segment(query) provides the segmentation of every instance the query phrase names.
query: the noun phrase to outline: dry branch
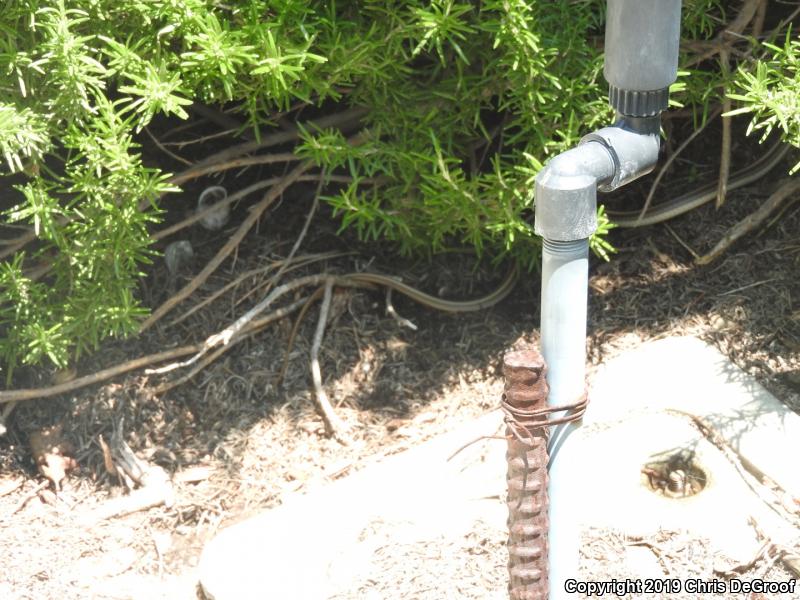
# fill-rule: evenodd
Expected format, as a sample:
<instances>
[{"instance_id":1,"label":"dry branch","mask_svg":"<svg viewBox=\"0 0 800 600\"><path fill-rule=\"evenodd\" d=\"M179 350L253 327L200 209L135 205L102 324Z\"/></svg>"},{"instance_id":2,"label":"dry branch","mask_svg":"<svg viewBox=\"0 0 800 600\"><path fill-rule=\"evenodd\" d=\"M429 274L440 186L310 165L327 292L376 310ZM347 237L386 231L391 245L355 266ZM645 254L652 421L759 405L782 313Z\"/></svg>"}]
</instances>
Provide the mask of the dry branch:
<instances>
[{"instance_id":1,"label":"dry branch","mask_svg":"<svg viewBox=\"0 0 800 600\"><path fill-rule=\"evenodd\" d=\"M170 184L179 185L187 181L201 177L210 174L233 169L256 165L295 162L301 160L298 156L290 152L272 154L260 155L249 157L242 157L231 159L227 161L200 165L196 165L180 174L175 175L168 180Z\"/></svg>"},{"instance_id":2,"label":"dry branch","mask_svg":"<svg viewBox=\"0 0 800 600\"><path fill-rule=\"evenodd\" d=\"M146 132L148 136L151 140L163 153L177 161L189 166L193 166L192 162L178 155L167 148L154 136L148 127L144 127L144 131Z\"/></svg>"},{"instance_id":3,"label":"dry branch","mask_svg":"<svg viewBox=\"0 0 800 600\"><path fill-rule=\"evenodd\" d=\"M189 110L199 116L212 122L228 131L224 133L235 133L239 137L251 142L254 138L253 133L245 126L233 117L222 111L195 101L190 105Z\"/></svg>"},{"instance_id":4,"label":"dry branch","mask_svg":"<svg viewBox=\"0 0 800 600\"><path fill-rule=\"evenodd\" d=\"M730 175L731 155L731 117L725 115L732 110L732 103L725 93L724 87L723 94L722 108L723 112L722 119L722 132L721 141L720 162L716 200L716 208L719 209L725 202ZM730 57L728 50L720 50L720 59L721 71L727 80L730 69L729 61Z\"/></svg>"},{"instance_id":5,"label":"dry branch","mask_svg":"<svg viewBox=\"0 0 800 600\"><path fill-rule=\"evenodd\" d=\"M150 236L155 241L160 240L181 230L199 221L208 215L222 207L229 205L261 189L272 186L282 181L282 176L263 180L230 194L226 199L195 212L190 216L173 225L160 230ZM327 175L324 180L331 182L350 183L353 177L343 175ZM307 181L318 181L323 175L321 174L308 174L297 177L296 182ZM378 178L361 180L365 183L380 182Z\"/></svg>"},{"instance_id":6,"label":"dry branch","mask_svg":"<svg viewBox=\"0 0 800 600\"><path fill-rule=\"evenodd\" d=\"M128 361L83 377L77 378L67 382L44 388L33 388L4 391L0 391L0 404L5 403L50 397L104 381L118 375L156 363L170 360L196 352L202 348L201 344L189 345L149 355Z\"/></svg>"},{"instance_id":7,"label":"dry branch","mask_svg":"<svg viewBox=\"0 0 800 600\"><path fill-rule=\"evenodd\" d=\"M638 216L639 222L646 215L652 203L657 188L671 165L676 159L688 146L705 128L714 118L721 113L721 107L715 107L709 114L705 122L698 127L692 133L666 160L652 183L644 204Z\"/></svg>"},{"instance_id":8,"label":"dry branch","mask_svg":"<svg viewBox=\"0 0 800 600\"><path fill-rule=\"evenodd\" d=\"M706 265L721 256L728 248L742 237L757 227L767 219L773 211L777 209L784 200L800 190L800 178L790 178L782 181L776 191L754 212L733 226L714 247L711 251L695 260L697 265Z\"/></svg>"},{"instance_id":9,"label":"dry branch","mask_svg":"<svg viewBox=\"0 0 800 600\"><path fill-rule=\"evenodd\" d=\"M289 336L284 354L284 358L282 366L276 378L275 385L280 386L287 372L291 353L299 328L305 316L312 305L323 296L324 287L319 287L307 299L301 309L296 318Z\"/></svg>"},{"instance_id":10,"label":"dry branch","mask_svg":"<svg viewBox=\"0 0 800 600\"><path fill-rule=\"evenodd\" d=\"M733 41L737 39L756 15L761 0L743 0L742 5L735 19L722 30L710 43L711 47L702 54L689 61L684 67L689 68L697 65L711 58L716 54L720 52L726 51L730 52Z\"/></svg>"},{"instance_id":11,"label":"dry branch","mask_svg":"<svg viewBox=\"0 0 800 600\"><path fill-rule=\"evenodd\" d=\"M212 349L220 345L227 345L237 336L241 334L254 318L269 308L280 297L296 289L309 285L320 285L330 280L335 284L346 287L371 287L360 282L354 281L347 276L336 276L324 274L316 274L298 278L292 281L277 287L263 300L252 308L233 323L223 330L207 338L200 350L190 359L181 363L177 363L155 371L161 373L178 368L192 365L199 360Z\"/></svg>"},{"instance_id":12,"label":"dry branch","mask_svg":"<svg viewBox=\"0 0 800 600\"><path fill-rule=\"evenodd\" d=\"M240 284L247 279L256 275L265 274L286 262L285 260L274 261L266 266L250 270L243 273L216 291L206 298L196 304L184 314L169 322L170 326L178 324L205 306L213 302L225 293ZM336 258L350 254L350 252L339 252L331 251L324 253L301 256L295 261L293 266L284 273L321 261ZM240 303L242 299L238 299L236 304ZM273 283L274 277L269 280Z\"/></svg>"},{"instance_id":13,"label":"dry branch","mask_svg":"<svg viewBox=\"0 0 800 600\"><path fill-rule=\"evenodd\" d=\"M280 145L289 142L297 140L300 135L300 127L295 125L290 130L277 132L262 137L260 141L251 141L236 145L211 155L195 166L201 168L211 164L223 162L266 148ZM307 130L320 130L335 127L343 132L350 131L359 126L361 120L369 111L365 108L357 107L334 114L322 117L314 121L306 123L303 128ZM184 176L185 172L178 175Z\"/></svg>"},{"instance_id":14,"label":"dry branch","mask_svg":"<svg viewBox=\"0 0 800 600\"><path fill-rule=\"evenodd\" d=\"M243 341L261 330L267 325L288 315L307 303L307 299L303 298L264 317L253 321L249 325L238 338L231 343L227 345L222 346L199 362L190 372L181 377L158 386L153 392L157 394L163 393L188 381L195 376L208 365L241 341ZM176 367L172 365L163 371L171 370Z\"/></svg>"},{"instance_id":15,"label":"dry branch","mask_svg":"<svg viewBox=\"0 0 800 600\"><path fill-rule=\"evenodd\" d=\"M146 330L204 283L209 277L238 245L267 209L299 176L312 167L312 162L304 161L286 176L283 180L268 191L262 200L251 208L250 213L226 243L202 270L202 271L178 292L155 310L141 325L139 331L141 332Z\"/></svg>"},{"instance_id":16,"label":"dry branch","mask_svg":"<svg viewBox=\"0 0 800 600\"><path fill-rule=\"evenodd\" d=\"M332 297L333 279L329 278L325 281L323 297L318 322L310 353L310 366L315 394L315 402L324 422L327 434L333 437L343 445L348 445L352 442L346 432L346 424L339 419L329 401L323 385L318 355L327 322Z\"/></svg>"}]
</instances>

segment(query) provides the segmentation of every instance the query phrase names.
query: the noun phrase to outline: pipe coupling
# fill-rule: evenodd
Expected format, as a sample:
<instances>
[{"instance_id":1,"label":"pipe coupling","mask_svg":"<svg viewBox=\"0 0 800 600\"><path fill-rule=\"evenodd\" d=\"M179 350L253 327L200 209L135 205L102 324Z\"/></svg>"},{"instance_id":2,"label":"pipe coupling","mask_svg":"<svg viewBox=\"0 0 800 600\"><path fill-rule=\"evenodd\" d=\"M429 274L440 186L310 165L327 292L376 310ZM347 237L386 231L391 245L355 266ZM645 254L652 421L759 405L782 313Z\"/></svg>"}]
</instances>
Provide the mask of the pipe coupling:
<instances>
[{"instance_id":1,"label":"pipe coupling","mask_svg":"<svg viewBox=\"0 0 800 600\"><path fill-rule=\"evenodd\" d=\"M560 241L572 241L590 237L597 227L597 182L609 180L614 176L615 161L604 143L586 143L567 151L551 159L542 171L537 174L535 181L535 232L546 239Z\"/></svg>"},{"instance_id":2,"label":"pipe coupling","mask_svg":"<svg viewBox=\"0 0 800 600\"><path fill-rule=\"evenodd\" d=\"M660 146L658 126L660 120L656 116L654 119L640 120L635 120L624 119L612 126L604 128L583 137L580 144L594 142L604 146L614 162L614 173L612 177L598 184L598 190L602 192L610 192L652 171L657 163Z\"/></svg>"}]
</instances>

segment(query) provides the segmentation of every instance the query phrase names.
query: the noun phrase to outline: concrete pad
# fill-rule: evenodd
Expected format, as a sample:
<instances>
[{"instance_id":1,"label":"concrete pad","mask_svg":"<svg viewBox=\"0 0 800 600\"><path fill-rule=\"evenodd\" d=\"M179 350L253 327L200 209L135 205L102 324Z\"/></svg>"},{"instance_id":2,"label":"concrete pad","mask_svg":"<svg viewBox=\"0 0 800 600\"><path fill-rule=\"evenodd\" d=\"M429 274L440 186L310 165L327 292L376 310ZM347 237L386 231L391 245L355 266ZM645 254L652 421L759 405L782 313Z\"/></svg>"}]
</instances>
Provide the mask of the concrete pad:
<instances>
[{"instance_id":1,"label":"concrete pad","mask_svg":"<svg viewBox=\"0 0 800 600\"><path fill-rule=\"evenodd\" d=\"M700 433L689 418L674 411L696 415L713 427L740 456L788 492L787 504L800 497L800 472L795 461L800 449L800 418L721 354L696 338L684 337L655 341L623 354L598 370L591 384L591 402L581 428L570 439L559 458L575 474L568 479L574 495L585 494L585 490L609 491L592 495L592 501L580 504L581 523L614 528L632 535L651 535L659 529L686 529L711 540L716 548L737 559L750 560L760 546L749 520L752 515L775 541L789 542L797 534L761 499L722 452ZM709 477L703 492L687 498L668 498L654 493L642 483L642 465L688 451Z\"/></svg>"},{"instance_id":2,"label":"concrete pad","mask_svg":"<svg viewBox=\"0 0 800 600\"><path fill-rule=\"evenodd\" d=\"M327 598L348 586L369 563L375 548L389 540L397 544L440 537L464 537L481 521L496 530L505 529L506 509L501 499L505 490L505 442L495 440L478 442L448 462L448 457L459 447L481 435L492 435L501 431L501 415L495 412L401 454L393 456L313 494L289 499L282 506L225 530L205 548L200 563L201 583L207 595L214 600L285 598Z\"/></svg>"},{"instance_id":3,"label":"concrete pad","mask_svg":"<svg viewBox=\"0 0 800 600\"><path fill-rule=\"evenodd\" d=\"M738 452L796 498L800 498L800 471L792 464L800 452L800 418L712 348L693 338L670 338L642 345L606 364L594 377L584 424L561 450L574 505L570 511L585 526L608 526L632 535L645 535L661 528L687 529L704 536L729 555L740 552L750 559L755 540L747 519L752 513L777 541L787 528L745 483L729 461L684 417L667 411L671 409L695 414L714 426ZM494 413L400 455L394 456L310 495L288 499L283 506L226 529L205 548L199 568L201 585L212 600L287 598L329 598L345 591L363 576L378 545L463 537L480 525L505 533L505 442L481 441L447 463L447 457L465 442L501 431L500 414ZM701 493L687 498L665 498L643 485L641 467L657 458L688 450L707 475L707 485Z\"/></svg>"}]
</instances>

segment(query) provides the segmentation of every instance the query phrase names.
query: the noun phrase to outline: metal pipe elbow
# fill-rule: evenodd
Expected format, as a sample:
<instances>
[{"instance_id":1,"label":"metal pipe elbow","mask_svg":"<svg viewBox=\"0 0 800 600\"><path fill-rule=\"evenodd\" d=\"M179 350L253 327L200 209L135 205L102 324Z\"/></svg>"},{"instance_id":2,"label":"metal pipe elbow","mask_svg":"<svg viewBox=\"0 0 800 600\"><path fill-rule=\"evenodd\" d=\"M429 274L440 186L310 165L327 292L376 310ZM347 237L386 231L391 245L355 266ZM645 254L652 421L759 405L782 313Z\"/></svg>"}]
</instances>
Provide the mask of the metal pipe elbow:
<instances>
[{"instance_id":1,"label":"metal pipe elbow","mask_svg":"<svg viewBox=\"0 0 800 600\"><path fill-rule=\"evenodd\" d=\"M602 144L610 154L614 163L614 176L598 185L598 191L605 192L612 191L652 171L657 162L660 148L660 140L659 136L660 120L658 116L649 118L638 118L625 116L613 125L584 136L580 143L596 142Z\"/></svg>"},{"instance_id":2,"label":"metal pipe elbow","mask_svg":"<svg viewBox=\"0 0 800 600\"><path fill-rule=\"evenodd\" d=\"M597 229L596 202L598 182L604 182L612 179L615 172L615 163L605 144L588 141L551 159L542 171L537 174L535 181L535 232L546 239L561 241L569 241L587 238Z\"/></svg>"},{"instance_id":3,"label":"metal pipe elbow","mask_svg":"<svg viewBox=\"0 0 800 600\"><path fill-rule=\"evenodd\" d=\"M535 178L535 233L547 239L561 241L571 241L590 237L597 228L597 191L609 192L652 171L657 161L660 147L659 132L659 118L638 118L624 117L615 124L585 136L577 147L569 150L551 159Z\"/></svg>"}]
</instances>

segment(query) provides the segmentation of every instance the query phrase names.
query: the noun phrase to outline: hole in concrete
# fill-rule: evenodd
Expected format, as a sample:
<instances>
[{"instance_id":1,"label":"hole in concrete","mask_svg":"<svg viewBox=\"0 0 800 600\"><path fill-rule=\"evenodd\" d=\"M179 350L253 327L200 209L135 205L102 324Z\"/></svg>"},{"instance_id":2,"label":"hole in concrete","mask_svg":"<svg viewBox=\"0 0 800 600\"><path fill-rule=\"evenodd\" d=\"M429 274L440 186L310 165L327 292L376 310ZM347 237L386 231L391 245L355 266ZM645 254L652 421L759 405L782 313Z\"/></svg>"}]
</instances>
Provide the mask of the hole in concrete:
<instances>
[{"instance_id":1,"label":"hole in concrete","mask_svg":"<svg viewBox=\"0 0 800 600\"><path fill-rule=\"evenodd\" d=\"M706 472L694 457L694 453L684 450L665 456L660 456L644 465L641 471L642 481L645 486L653 492L668 498L686 498L700 493L706 486L708 479Z\"/></svg>"}]
</instances>

